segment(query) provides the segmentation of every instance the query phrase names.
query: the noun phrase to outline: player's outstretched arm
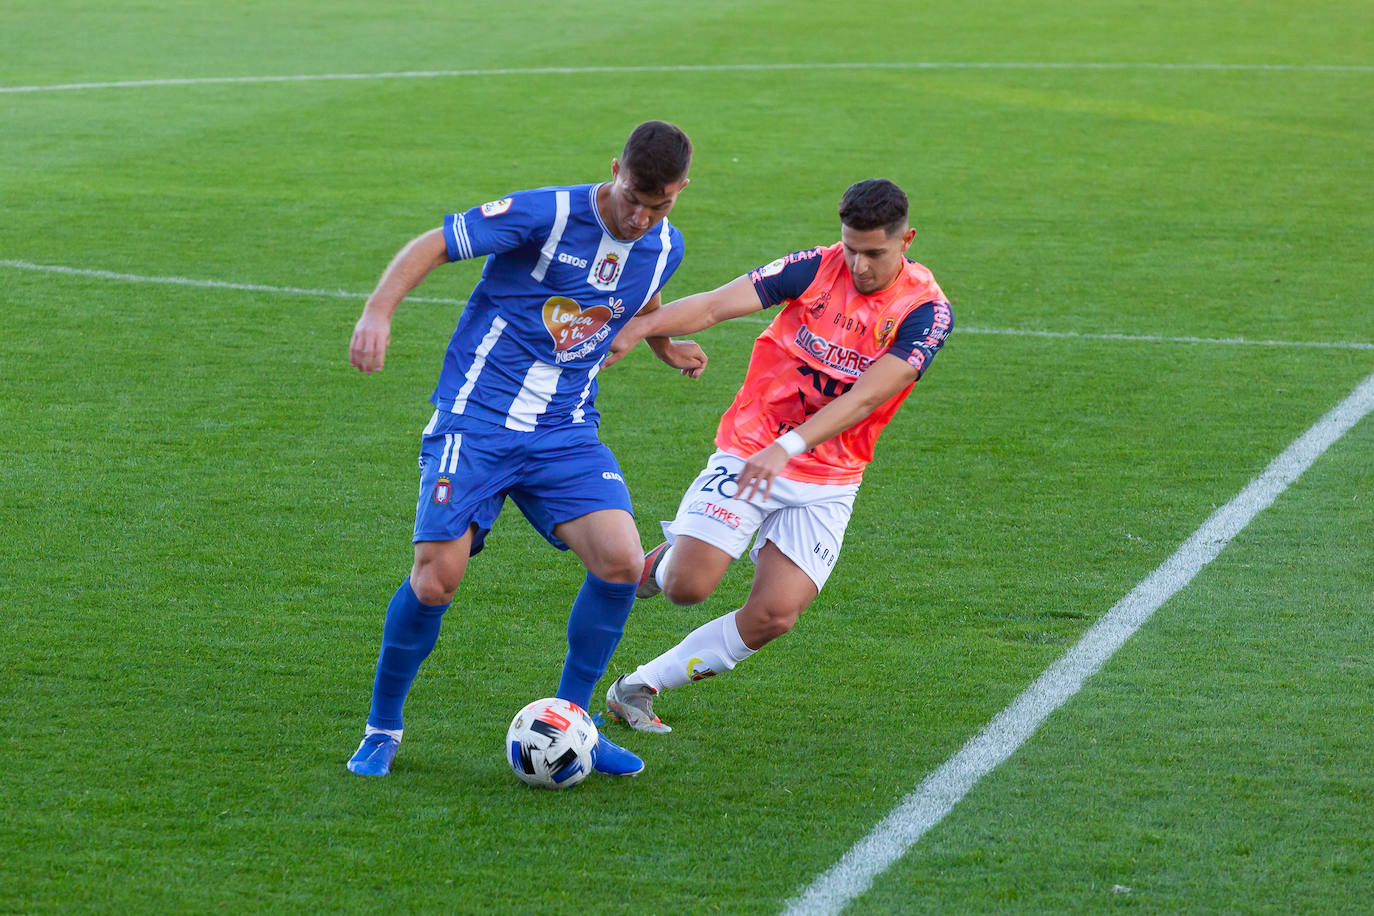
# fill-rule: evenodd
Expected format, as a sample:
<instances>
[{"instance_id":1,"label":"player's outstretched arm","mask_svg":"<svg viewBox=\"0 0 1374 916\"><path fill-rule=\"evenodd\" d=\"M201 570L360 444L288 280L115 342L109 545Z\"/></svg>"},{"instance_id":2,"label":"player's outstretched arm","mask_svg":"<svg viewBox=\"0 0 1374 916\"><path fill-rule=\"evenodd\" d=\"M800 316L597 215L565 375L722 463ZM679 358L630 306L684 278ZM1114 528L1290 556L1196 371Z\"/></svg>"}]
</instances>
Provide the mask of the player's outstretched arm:
<instances>
[{"instance_id":1,"label":"player's outstretched arm","mask_svg":"<svg viewBox=\"0 0 1374 916\"><path fill-rule=\"evenodd\" d=\"M764 307L747 274L713 290L684 297L659 308L646 307L621 329L613 343L605 365L609 366L620 359L641 340L693 333L730 319L759 311Z\"/></svg>"},{"instance_id":2,"label":"player's outstretched arm","mask_svg":"<svg viewBox=\"0 0 1374 916\"><path fill-rule=\"evenodd\" d=\"M850 389L822 407L804 422L749 458L737 477L740 496L748 501L761 491L766 499L773 480L782 471L791 457L813 448L853 426L919 378L919 372L904 359L886 353L861 374Z\"/></svg>"},{"instance_id":3,"label":"player's outstretched arm","mask_svg":"<svg viewBox=\"0 0 1374 916\"><path fill-rule=\"evenodd\" d=\"M442 228L437 228L418 236L401 249L386 268L375 290L369 297L355 326L349 348L350 364L365 374L382 370L389 339L391 320L401 300L433 270L449 260Z\"/></svg>"},{"instance_id":4,"label":"player's outstretched arm","mask_svg":"<svg viewBox=\"0 0 1374 916\"><path fill-rule=\"evenodd\" d=\"M699 378L704 371L708 361L707 354L692 340L677 340L664 336L646 338L646 342L660 360L672 367L680 370L683 375L692 378ZM661 296L656 293L652 298L640 311L639 315L646 315L661 308ZM618 360L624 351L622 350L611 362ZM627 342L626 351L631 346Z\"/></svg>"}]
</instances>

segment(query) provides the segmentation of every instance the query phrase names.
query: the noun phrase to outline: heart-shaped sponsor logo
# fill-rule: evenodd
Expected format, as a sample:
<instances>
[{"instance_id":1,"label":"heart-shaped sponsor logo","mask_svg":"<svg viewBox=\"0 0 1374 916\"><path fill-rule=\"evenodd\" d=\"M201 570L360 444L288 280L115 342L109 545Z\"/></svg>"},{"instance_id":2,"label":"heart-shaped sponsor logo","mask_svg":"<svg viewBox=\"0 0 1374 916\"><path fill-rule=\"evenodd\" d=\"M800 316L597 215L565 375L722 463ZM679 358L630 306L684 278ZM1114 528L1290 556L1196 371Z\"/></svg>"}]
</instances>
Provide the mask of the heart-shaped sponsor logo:
<instances>
[{"instance_id":1,"label":"heart-shaped sponsor logo","mask_svg":"<svg viewBox=\"0 0 1374 916\"><path fill-rule=\"evenodd\" d=\"M543 317L546 328L553 339L556 351L566 351L592 336L612 319L612 310L605 306L593 306L584 308L574 300L566 297L550 297L543 306Z\"/></svg>"}]
</instances>

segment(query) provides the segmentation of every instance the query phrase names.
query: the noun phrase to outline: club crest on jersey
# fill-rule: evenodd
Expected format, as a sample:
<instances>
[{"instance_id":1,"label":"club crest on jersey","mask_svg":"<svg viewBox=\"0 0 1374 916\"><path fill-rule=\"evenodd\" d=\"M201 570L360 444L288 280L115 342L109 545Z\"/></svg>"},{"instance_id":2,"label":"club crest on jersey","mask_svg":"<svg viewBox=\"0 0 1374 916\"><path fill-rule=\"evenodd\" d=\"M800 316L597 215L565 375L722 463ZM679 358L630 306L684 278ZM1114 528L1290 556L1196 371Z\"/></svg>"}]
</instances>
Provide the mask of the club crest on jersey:
<instances>
[{"instance_id":1,"label":"club crest on jersey","mask_svg":"<svg viewBox=\"0 0 1374 916\"><path fill-rule=\"evenodd\" d=\"M883 320L881 325L876 331L876 342L879 347L887 347L891 342L896 330L896 319L892 317L888 317Z\"/></svg>"},{"instance_id":2,"label":"club crest on jersey","mask_svg":"<svg viewBox=\"0 0 1374 916\"><path fill-rule=\"evenodd\" d=\"M450 502L453 492L453 488L450 478L442 475L436 482L432 496L432 500L435 504L444 505Z\"/></svg>"},{"instance_id":3,"label":"club crest on jersey","mask_svg":"<svg viewBox=\"0 0 1374 916\"><path fill-rule=\"evenodd\" d=\"M808 306L808 312L814 318L819 319L824 312L831 298L831 292L828 290L822 290L811 305Z\"/></svg>"},{"instance_id":4,"label":"club crest on jersey","mask_svg":"<svg viewBox=\"0 0 1374 916\"><path fill-rule=\"evenodd\" d=\"M591 260L591 266L587 276L587 283L600 291L611 292L616 290L634 243L622 242L603 232L602 240L595 255Z\"/></svg>"},{"instance_id":5,"label":"club crest on jersey","mask_svg":"<svg viewBox=\"0 0 1374 916\"><path fill-rule=\"evenodd\" d=\"M506 213L510 208L512 204L512 198L507 197L501 199L483 204L480 209L483 216L488 218Z\"/></svg>"},{"instance_id":6,"label":"club crest on jersey","mask_svg":"<svg viewBox=\"0 0 1374 916\"><path fill-rule=\"evenodd\" d=\"M607 252L597 264L593 271L594 285L603 285L612 286L618 278L621 267L620 256L614 252Z\"/></svg>"}]
</instances>

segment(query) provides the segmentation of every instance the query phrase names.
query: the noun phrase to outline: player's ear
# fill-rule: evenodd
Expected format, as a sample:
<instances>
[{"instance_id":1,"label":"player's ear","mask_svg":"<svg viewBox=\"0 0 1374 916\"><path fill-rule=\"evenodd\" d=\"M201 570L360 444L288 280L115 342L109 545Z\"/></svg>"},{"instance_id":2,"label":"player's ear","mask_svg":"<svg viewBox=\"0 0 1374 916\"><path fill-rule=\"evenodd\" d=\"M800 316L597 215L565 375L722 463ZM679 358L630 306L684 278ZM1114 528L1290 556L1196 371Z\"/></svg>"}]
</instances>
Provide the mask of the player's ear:
<instances>
[{"instance_id":1,"label":"player's ear","mask_svg":"<svg viewBox=\"0 0 1374 916\"><path fill-rule=\"evenodd\" d=\"M913 241L917 230L913 227L908 227L903 234L903 242L901 250L904 252L909 248Z\"/></svg>"},{"instance_id":2,"label":"player's ear","mask_svg":"<svg viewBox=\"0 0 1374 916\"><path fill-rule=\"evenodd\" d=\"M618 178L620 171L620 163L618 157L613 157L611 168L612 180L614 181Z\"/></svg>"}]
</instances>

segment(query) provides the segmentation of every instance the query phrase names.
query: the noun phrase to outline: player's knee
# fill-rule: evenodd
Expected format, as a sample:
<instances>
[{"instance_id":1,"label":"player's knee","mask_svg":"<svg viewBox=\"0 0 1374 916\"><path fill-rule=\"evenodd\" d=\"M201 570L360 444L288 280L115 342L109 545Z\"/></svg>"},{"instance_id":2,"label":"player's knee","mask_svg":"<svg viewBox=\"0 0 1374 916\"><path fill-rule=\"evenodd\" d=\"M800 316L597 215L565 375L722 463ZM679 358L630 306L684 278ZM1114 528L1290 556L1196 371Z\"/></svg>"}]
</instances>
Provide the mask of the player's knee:
<instances>
[{"instance_id":1,"label":"player's knee","mask_svg":"<svg viewBox=\"0 0 1374 916\"><path fill-rule=\"evenodd\" d=\"M794 626L797 620L797 614L783 614L779 613L765 618L761 627L761 637L764 642L771 641L789 632Z\"/></svg>"},{"instance_id":2,"label":"player's knee","mask_svg":"<svg viewBox=\"0 0 1374 916\"><path fill-rule=\"evenodd\" d=\"M689 575L674 574L674 570L670 566L662 584L664 597L673 604L681 606L695 605L704 601L713 593L715 584Z\"/></svg>"},{"instance_id":3,"label":"player's knee","mask_svg":"<svg viewBox=\"0 0 1374 916\"><path fill-rule=\"evenodd\" d=\"M642 573L644 560L641 552L628 552L623 555L610 555L600 558L588 567L588 571L604 581L614 583L633 584L638 582Z\"/></svg>"},{"instance_id":4,"label":"player's knee","mask_svg":"<svg viewBox=\"0 0 1374 916\"><path fill-rule=\"evenodd\" d=\"M416 563L412 570L410 580L412 589L421 603L428 605L444 605L452 601L461 581L462 569L453 569L440 562Z\"/></svg>"},{"instance_id":5,"label":"player's knee","mask_svg":"<svg viewBox=\"0 0 1374 916\"><path fill-rule=\"evenodd\" d=\"M787 633L793 628L801 613L801 609L789 606L776 604L747 605L736 618L741 637L748 646L755 649Z\"/></svg>"}]
</instances>

